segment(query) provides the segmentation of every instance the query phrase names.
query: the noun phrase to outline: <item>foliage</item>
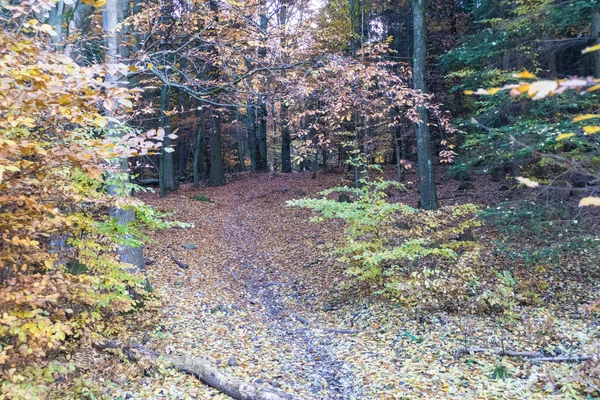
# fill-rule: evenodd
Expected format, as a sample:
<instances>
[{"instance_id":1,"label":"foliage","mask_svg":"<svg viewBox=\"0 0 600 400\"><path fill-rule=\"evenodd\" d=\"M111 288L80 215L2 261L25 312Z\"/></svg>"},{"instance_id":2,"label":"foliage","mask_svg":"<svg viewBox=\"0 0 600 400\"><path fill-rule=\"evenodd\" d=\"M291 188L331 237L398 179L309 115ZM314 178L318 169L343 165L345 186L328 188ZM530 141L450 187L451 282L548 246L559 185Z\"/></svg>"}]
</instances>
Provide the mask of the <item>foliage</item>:
<instances>
[{"instance_id":1,"label":"foliage","mask_svg":"<svg viewBox=\"0 0 600 400\"><path fill-rule=\"evenodd\" d=\"M145 278L135 273L131 265L119 263L118 249L123 246L139 246L144 238L143 227L158 228L171 226L162 220L162 214L130 198L109 195L106 189L116 180L128 180L114 171L104 178L107 168L123 146L133 150L129 144L100 139L105 135L110 136L108 129L117 129L117 121L100 115L98 105L104 103L131 104L132 92L111 86L103 77L110 73L99 67L82 68L67 57L47 50L43 41L33 40L25 34L0 33L0 206L0 229L2 236L0 248L0 385L3 398L41 398L45 396L63 397L78 384L67 377L74 371L74 364L69 359L79 346L88 346L97 335L114 334L127 327L122 317L136 309L133 293L143 294ZM109 216L109 208L134 209L138 219L125 225ZM30 23L27 28L40 33L45 27ZM131 190L130 186L122 189L125 193Z\"/></svg>"},{"instance_id":2,"label":"foliage","mask_svg":"<svg viewBox=\"0 0 600 400\"><path fill-rule=\"evenodd\" d=\"M470 240L459 240L461 236L482 223L477 217L478 208L472 204L444 207L437 211L422 211L402 204L386 202L386 189L397 187L397 183L381 180L369 180L363 179L359 190L343 187L338 187L321 192L321 198L294 200L288 205L312 209L321 215L313 220L340 219L346 223L345 234L345 245L339 250L342 254L341 260L348 266L347 273L359 280L371 280L379 283L383 293L391 296L402 303L437 308L455 308L468 299L472 283L480 279L474 269L479 263L480 247ZM348 192L355 194L356 202L340 202L326 197L335 192Z\"/></svg>"}]
</instances>

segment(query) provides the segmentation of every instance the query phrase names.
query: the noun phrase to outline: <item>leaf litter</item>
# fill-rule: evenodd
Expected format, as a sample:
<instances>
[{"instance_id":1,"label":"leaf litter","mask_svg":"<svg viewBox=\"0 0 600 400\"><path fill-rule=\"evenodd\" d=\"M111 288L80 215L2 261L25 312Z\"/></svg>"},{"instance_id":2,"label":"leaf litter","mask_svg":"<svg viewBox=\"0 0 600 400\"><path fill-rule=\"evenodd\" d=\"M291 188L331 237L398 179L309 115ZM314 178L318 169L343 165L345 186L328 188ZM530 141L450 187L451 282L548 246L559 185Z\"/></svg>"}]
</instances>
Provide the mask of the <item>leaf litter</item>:
<instances>
[{"instance_id":1,"label":"leaf litter","mask_svg":"<svg viewBox=\"0 0 600 400\"><path fill-rule=\"evenodd\" d=\"M579 363L531 363L525 359L494 355L490 353L469 354L455 360L454 353L459 346L539 352L541 344L559 354L597 354L600 350L600 323L579 307L549 304L521 309L522 323L511 330L490 316L419 312L397 306L352 281L336 258L335 248L343 238L343 227L340 222L312 223L310 212L287 207L286 200L316 195L322 190L340 183L341 175L321 173L314 181L309 174L263 175L247 174L237 178L222 188L196 188L186 185L162 200L153 194L143 194L143 200L164 211L176 211L174 219L193 224L193 228L171 230L152 234L153 243L145 248L146 256L154 261L148 268L149 279L161 300L160 321L152 333L148 346L159 352L209 357L227 373L246 381L271 386L306 399L503 398L566 398L570 390L588 381L592 391L598 380L598 365L583 369ZM122 394L131 398L180 399L229 398L193 378L165 368L161 374L136 379ZM213 202L194 200L192 196L204 196ZM187 265L188 269L178 268L173 259ZM407 202L417 202L415 196L402 199ZM441 195L451 190L442 185Z\"/></svg>"}]
</instances>

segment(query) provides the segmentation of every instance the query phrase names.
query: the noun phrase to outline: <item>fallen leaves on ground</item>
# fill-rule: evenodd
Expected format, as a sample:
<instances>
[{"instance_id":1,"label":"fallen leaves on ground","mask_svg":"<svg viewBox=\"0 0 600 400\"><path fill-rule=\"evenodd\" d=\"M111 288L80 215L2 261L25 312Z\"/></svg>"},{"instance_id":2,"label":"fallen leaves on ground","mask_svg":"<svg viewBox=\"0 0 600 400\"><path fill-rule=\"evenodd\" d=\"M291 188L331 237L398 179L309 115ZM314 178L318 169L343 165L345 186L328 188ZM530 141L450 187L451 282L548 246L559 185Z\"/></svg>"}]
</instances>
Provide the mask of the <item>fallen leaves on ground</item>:
<instances>
[{"instance_id":1,"label":"fallen leaves on ground","mask_svg":"<svg viewBox=\"0 0 600 400\"><path fill-rule=\"evenodd\" d=\"M144 200L164 211L176 210L175 219L195 225L189 229L174 229L153 234L154 242L145 248L146 256L154 262L147 267L151 283L162 300L161 323L153 330L148 346L162 352L211 358L228 373L241 379L275 387L307 399L498 398L563 398L570 384L579 385L580 365L567 363L533 364L524 359L485 354L467 355L457 360L452 357L456 348L468 346L538 351L542 345L558 354L593 354L599 351L600 328L580 307L549 304L540 307L522 308L518 324L502 324L494 317L439 313L417 313L375 296L343 274L344 267L336 261L335 249L342 238L343 226L338 222L312 223L310 212L284 206L287 200L317 194L320 190L340 184L341 175L321 174L313 181L308 174L274 175L247 174L237 178L222 188L195 188L187 185L163 199L151 194L142 195ZM138 379L127 390L131 396L145 399L228 398L192 378L165 368L161 373ZM459 196L447 183L440 188L442 202L460 202ZM408 203L417 203L413 193L394 195ZM501 380L495 374L500 365L506 373ZM188 269L178 267L173 258L187 265ZM486 192L498 194L498 184ZM197 200L199 195L211 201Z\"/></svg>"}]
</instances>

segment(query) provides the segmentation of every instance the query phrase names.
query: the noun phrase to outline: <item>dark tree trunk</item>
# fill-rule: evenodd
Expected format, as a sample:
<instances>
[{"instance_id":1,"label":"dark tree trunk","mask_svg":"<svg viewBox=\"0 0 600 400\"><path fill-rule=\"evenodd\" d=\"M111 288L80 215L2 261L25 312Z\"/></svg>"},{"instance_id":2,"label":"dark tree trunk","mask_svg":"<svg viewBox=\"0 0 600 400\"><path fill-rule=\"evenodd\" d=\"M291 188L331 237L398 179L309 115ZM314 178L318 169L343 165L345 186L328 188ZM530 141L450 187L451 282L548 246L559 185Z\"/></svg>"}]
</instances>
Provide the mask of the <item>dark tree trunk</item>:
<instances>
[{"instance_id":1,"label":"dark tree trunk","mask_svg":"<svg viewBox=\"0 0 600 400\"><path fill-rule=\"evenodd\" d=\"M166 85L161 88L161 105L160 112L161 114L160 125L164 130L165 135L162 148L161 149L159 163L159 178L160 196L163 197L169 192L177 189L177 181L175 176L174 159L173 152L168 152L167 149L171 146L170 131L170 118L167 113L170 107L170 93L169 89Z\"/></svg>"},{"instance_id":2,"label":"dark tree trunk","mask_svg":"<svg viewBox=\"0 0 600 400\"><path fill-rule=\"evenodd\" d=\"M268 172L267 151L267 116L266 105L263 99L260 99L257 109L257 129L258 151L256 163L256 172Z\"/></svg>"},{"instance_id":3,"label":"dark tree trunk","mask_svg":"<svg viewBox=\"0 0 600 400\"><path fill-rule=\"evenodd\" d=\"M222 153L221 138L221 124L220 113L215 110L212 111L211 122L212 126L210 140L210 165L209 186L223 186L225 183L225 178Z\"/></svg>"},{"instance_id":4,"label":"dark tree trunk","mask_svg":"<svg viewBox=\"0 0 600 400\"><path fill-rule=\"evenodd\" d=\"M438 202L435 183L428 113L424 107L419 107L419 113L421 121L416 126L419 188L421 207L427 210L436 210L438 207ZM414 39L414 57L413 66L414 88L426 92L425 80L427 45L425 19L425 4L424 0L413 0L413 17L414 25L413 29Z\"/></svg>"},{"instance_id":5,"label":"dark tree trunk","mask_svg":"<svg viewBox=\"0 0 600 400\"><path fill-rule=\"evenodd\" d=\"M197 133L194 144L193 155L193 177L194 187L199 187L200 183L200 179L203 173L203 153L204 149L203 144L203 112L200 111L197 113L198 117L198 124Z\"/></svg>"},{"instance_id":6,"label":"dark tree trunk","mask_svg":"<svg viewBox=\"0 0 600 400\"><path fill-rule=\"evenodd\" d=\"M190 152L189 147L188 140L185 140L183 135L180 135L177 139L177 143L178 177L185 177L187 172L188 157ZM187 58L180 58L180 67L181 71L179 78L179 84L186 85L184 72L187 65ZM186 100L188 99L184 90L179 90L178 107L179 111L183 111L186 106Z\"/></svg>"},{"instance_id":7,"label":"dark tree trunk","mask_svg":"<svg viewBox=\"0 0 600 400\"><path fill-rule=\"evenodd\" d=\"M267 147L267 111L265 98L259 98L256 110L257 120L257 130L258 152L256 155L256 171L261 172L268 172ZM268 22L266 0L260 0L260 20L261 40L263 43L258 51L258 57L260 61L265 58L267 53L267 49L266 45Z\"/></svg>"},{"instance_id":8,"label":"dark tree trunk","mask_svg":"<svg viewBox=\"0 0 600 400\"><path fill-rule=\"evenodd\" d=\"M260 152L259 150L257 136L256 113L256 107L254 104L250 104L247 108L247 126L248 144L251 161L251 170L256 172L257 168L257 160L259 157Z\"/></svg>"},{"instance_id":9,"label":"dark tree trunk","mask_svg":"<svg viewBox=\"0 0 600 400\"><path fill-rule=\"evenodd\" d=\"M281 127L282 147L281 151L282 173L292 173L291 154L291 141L289 125L288 114L288 107L285 103L281 103Z\"/></svg>"}]
</instances>

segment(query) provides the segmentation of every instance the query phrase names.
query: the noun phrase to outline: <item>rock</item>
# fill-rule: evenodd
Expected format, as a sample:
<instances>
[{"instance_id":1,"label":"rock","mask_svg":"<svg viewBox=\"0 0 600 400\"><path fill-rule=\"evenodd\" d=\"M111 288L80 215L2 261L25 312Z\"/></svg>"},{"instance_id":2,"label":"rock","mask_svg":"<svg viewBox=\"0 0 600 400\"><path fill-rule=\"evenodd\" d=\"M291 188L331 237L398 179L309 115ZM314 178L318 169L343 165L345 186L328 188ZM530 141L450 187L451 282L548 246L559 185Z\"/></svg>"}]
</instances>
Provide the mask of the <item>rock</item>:
<instances>
[{"instance_id":1,"label":"rock","mask_svg":"<svg viewBox=\"0 0 600 400\"><path fill-rule=\"evenodd\" d=\"M501 185L499 189L499 191L508 191L510 189L508 185Z\"/></svg>"},{"instance_id":2,"label":"rock","mask_svg":"<svg viewBox=\"0 0 600 400\"><path fill-rule=\"evenodd\" d=\"M267 381L265 379L259 378L254 381L257 384L263 384Z\"/></svg>"},{"instance_id":3,"label":"rock","mask_svg":"<svg viewBox=\"0 0 600 400\"><path fill-rule=\"evenodd\" d=\"M227 362L227 365L231 367L235 367L239 365L235 357L230 357Z\"/></svg>"},{"instance_id":4,"label":"rock","mask_svg":"<svg viewBox=\"0 0 600 400\"><path fill-rule=\"evenodd\" d=\"M315 244L320 245L324 245L325 243L325 241L324 240L320 240Z\"/></svg>"},{"instance_id":5,"label":"rock","mask_svg":"<svg viewBox=\"0 0 600 400\"><path fill-rule=\"evenodd\" d=\"M197 249L197 245L193 244L184 244L181 246L187 249Z\"/></svg>"},{"instance_id":6,"label":"rock","mask_svg":"<svg viewBox=\"0 0 600 400\"><path fill-rule=\"evenodd\" d=\"M231 308L237 311L240 311L241 309L241 307L236 303L232 303Z\"/></svg>"}]
</instances>

